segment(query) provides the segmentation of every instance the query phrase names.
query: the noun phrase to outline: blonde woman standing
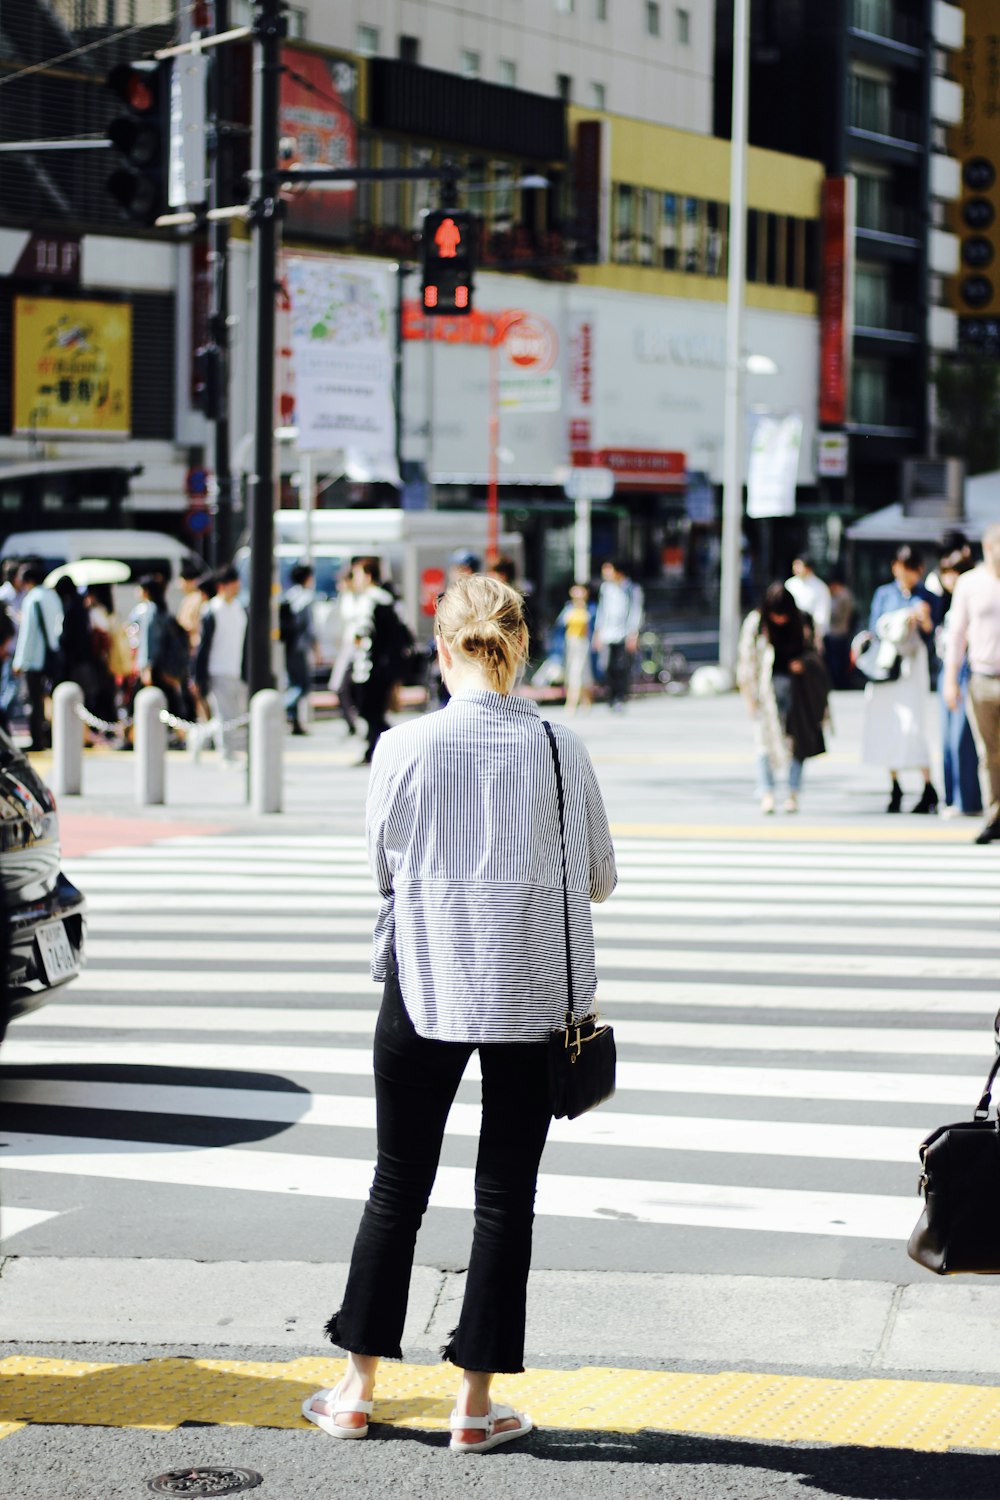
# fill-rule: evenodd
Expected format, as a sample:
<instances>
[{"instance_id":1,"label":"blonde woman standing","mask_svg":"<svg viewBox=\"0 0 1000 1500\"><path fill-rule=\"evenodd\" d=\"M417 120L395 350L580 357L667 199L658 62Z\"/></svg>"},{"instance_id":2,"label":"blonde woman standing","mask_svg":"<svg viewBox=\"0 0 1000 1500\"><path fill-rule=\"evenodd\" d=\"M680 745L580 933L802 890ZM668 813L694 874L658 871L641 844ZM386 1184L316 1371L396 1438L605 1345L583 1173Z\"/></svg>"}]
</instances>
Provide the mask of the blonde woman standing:
<instances>
[{"instance_id":1,"label":"blonde woman standing","mask_svg":"<svg viewBox=\"0 0 1000 1500\"><path fill-rule=\"evenodd\" d=\"M528 648L520 595L501 581L474 575L456 578L438 604L435 629L440 668L452 699L443 711L383 733L374 756L367 808L368 851L383 901L375 930L372 975L385 986L374 1042L378 1158L372 1190L359 1229L342 1306L326 1327L331 1340L349 1352L343 1380L303 1403L303 1415L334 1437L366 1436L380 1357L399 1358L416 1235L433 1186L448 1113L471 1055L478 1052L482 1079L483 1114L476 1174L475 1225L462 1311L443 1355L463 1371L451 1422L453 1451L489 1450L531 1431L530 1418L490 1400L492 1375L523 1370L526 1289L538 1166L550 1121L545 1038L561 1024L567 1003L559 807L550 745L535 704L511 692ZM574 991L588 1003L596 989L590 902L605 900L617 883L614 853L600 791L586 750L571 729L557 725L555 733L566 800L566 858Z\"/></svg>"}]
</instances>

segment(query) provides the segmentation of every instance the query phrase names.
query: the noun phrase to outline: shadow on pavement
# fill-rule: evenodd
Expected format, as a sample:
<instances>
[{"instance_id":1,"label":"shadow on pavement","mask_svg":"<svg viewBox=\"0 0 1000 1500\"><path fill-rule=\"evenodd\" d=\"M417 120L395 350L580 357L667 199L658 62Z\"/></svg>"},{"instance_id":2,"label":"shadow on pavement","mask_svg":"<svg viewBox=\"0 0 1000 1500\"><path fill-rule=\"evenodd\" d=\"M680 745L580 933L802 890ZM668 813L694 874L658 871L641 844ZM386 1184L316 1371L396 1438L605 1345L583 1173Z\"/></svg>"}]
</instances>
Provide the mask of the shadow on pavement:
<instances>
[{"instance_id":1,"label":"shadow on pavement","mask_svg":"<svg viewBox=\"0 0 1000 1500\"><path fill-rule=\"evenodd\" d=\"M739 1473L772 1473L784 1492L788 1479L799 1478L811 1491L845 1500L996 1500L1000 1493L998 1454L936 1453L865 1447L812 1447L652 1432L634 1434L561 1432L545 1429L528 1438L533 1456L544 1461L583 1463L635 1463L672 1468L705 1467L717 1471L732 1470L731 1484ZM739 1494L736 1488L715 1493Z\"/></svg>"},{"instance_id":2,"label":"shadow on pavement","mask_svg":"<svg viewBox=\"0 0 1000 1500\"><path fill-rule=\"evenodd\" d=\"M5 1130L45 1135L133 1141L144 1143L217 1147L263 1141L284 1132L304 1116L311 1100L311 1091L283 1076L257 1072L131 1065L11 1064L0 1069L0 1098ZM279 1106L271 1097L267 1102L268 1113L282 1117L259 1119L252 1098L239 1096L262 1092L284 1096ZM102 1095L101 1088L124 1085L121 1095ZM37 1103L32 1100L32 1085L38 1086ZM246 1109L247 1118L239 1118L240 1109ZM215 1099L199 1091L214 1091Z\"/></svg>"}]
</instances>

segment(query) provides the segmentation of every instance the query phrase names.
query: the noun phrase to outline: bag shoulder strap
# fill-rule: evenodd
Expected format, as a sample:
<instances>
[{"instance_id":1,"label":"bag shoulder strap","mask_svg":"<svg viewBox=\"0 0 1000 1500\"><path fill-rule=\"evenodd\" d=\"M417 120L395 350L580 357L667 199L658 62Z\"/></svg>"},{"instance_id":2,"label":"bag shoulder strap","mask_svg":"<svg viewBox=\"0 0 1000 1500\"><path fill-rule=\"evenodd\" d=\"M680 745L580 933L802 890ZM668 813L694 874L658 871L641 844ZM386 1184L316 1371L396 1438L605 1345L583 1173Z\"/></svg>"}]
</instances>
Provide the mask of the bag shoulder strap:
<instances>
[{"instance_id":1,"label":"bag shoulder strap","mask_svg":"<svg viewBox=\"0 0 1000 1500\"><path fill-rule=\"evenodd\" d=\"M575 1009L571 957L571 946L565 830L564 791L559 757L555 737L550 723L542 719L542 725L548 739L553 761L556 784L560 833L562 869L565 949L567 974L567 1013L566 1024L571 1027L575 1024L574 1013Z\"/></svg>"},{"instance_id":2,"label":"bag shoulder strap","mask_svg":"<svg viewBox=\"0 0 1000 1500\"><path fill-rule=\"evenodd\" d=\"M41 597L39 597L36 603L36 611L38 618L39 627L41 631L45 654L49 654L51 650L45 619L44 610Z\"/></svg>"}]
</instances>

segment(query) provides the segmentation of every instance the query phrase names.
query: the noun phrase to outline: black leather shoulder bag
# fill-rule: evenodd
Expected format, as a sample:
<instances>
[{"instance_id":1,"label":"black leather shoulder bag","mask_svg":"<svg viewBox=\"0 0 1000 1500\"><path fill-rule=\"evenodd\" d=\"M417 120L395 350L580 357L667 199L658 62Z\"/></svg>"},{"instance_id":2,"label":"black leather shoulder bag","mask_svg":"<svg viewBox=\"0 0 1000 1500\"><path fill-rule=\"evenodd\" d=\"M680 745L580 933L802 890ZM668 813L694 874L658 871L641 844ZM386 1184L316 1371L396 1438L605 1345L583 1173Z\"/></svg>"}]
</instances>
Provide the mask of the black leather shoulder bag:
<instances>
[{"instance_id":1,"label":"black leather shoulder bag","mask_svg":"<svg viewBox=\"0 0 1000 1500\"><path fill-rule=\"evenodd\" d=\"M561 845L565 943L567 978L567 1008L563 1026L549 1035L548 1050L550 1106L554 1117L573 1119L610 1098L615 1092L616 1051L612 1027L600 1024L596 1013L576 1020L572 971L563 785L558 751L551 725L543 720L553 759L556 781Z\"/></svg>"},{"instance_id":2,"label":"black leather shoulder bag","mask_svg":"<svg viewBox=\"0 0 1000 1500\"><path fill-rule=\"evenodd\" d=\"M940 1275L963 1273L1000 1274L1000 1120L989 1118L993 1085L1000 1069L999 1051L972 1119L940 1127L924 1140L919 1150L922 1170L919 1186L925 1205L908 1243L908 1255L919 1264Z\"/></svg>"}]
</instances>

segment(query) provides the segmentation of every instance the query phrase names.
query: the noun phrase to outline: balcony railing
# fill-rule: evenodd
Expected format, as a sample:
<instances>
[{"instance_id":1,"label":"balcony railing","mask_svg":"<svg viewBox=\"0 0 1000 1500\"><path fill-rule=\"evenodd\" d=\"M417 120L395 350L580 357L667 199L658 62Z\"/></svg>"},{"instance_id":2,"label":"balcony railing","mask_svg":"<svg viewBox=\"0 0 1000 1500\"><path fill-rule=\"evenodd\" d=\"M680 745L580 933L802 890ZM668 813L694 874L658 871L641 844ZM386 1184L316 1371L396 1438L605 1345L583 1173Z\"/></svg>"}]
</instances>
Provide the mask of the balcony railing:
<instances>
[{"instance_id":1,"label":"balcony railing","mask_svg":"<svg viewBox=\"0 0 1000 1500\"><path fill-rule=\"evenodd\" d=\"M917 49L923 49L925 39L920 24L912 18L898 14L890 0L851 0L849 15L849 24L854 31Z\"/></svg>"},{"instance_id":2,"label":"balcony railing","mask_svg":"<svg viewBox=\"0 0 1000 1500\"><path fill-rule=\"evenodd\" d=\"M882 336L900 335L906 337L916 336L919 332L918 314L910 305L894 301L881 301L872 299L855 307L855 333L862 334L867 332Z\"/></svg>"},{"instance_id":3,"label":"balcony railing","mask_svg":"<svg viewBox=\"0 0 1000 1500\"><path fill-rule=\"evenodd\" d=\"M852 426L868 428L913 429L918 425L914 405L897 398L881 397L873 393L859 395L856 386L852 398L849 420Z\"/></svg>"},{"instance_id":4,"label":"balcony railing","mask_svg":"<svg viewBox=\"0 0 1000 1500\"><path fill-rule=\"evenodd\" d=\"M857 211L857 230L916 240L920 238L921 224L919 215L913 210L902 206L881 201L866 201L859 193Z\"/></svg>"},{"instance_id":5,"label":"balcony railing","mask_svg":"<svg viewBox=\"0 0 1000 1500\"><path fill-rule=\"evenodd\" d=\"M850 127L912 145L919 145L921 138L920 116L914 111L906 110L889 104L880 98L856 94L851 100Z\"/></svg>"}]
</instances>

